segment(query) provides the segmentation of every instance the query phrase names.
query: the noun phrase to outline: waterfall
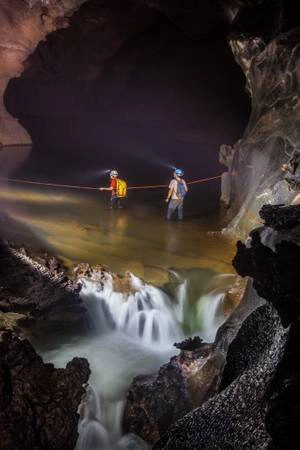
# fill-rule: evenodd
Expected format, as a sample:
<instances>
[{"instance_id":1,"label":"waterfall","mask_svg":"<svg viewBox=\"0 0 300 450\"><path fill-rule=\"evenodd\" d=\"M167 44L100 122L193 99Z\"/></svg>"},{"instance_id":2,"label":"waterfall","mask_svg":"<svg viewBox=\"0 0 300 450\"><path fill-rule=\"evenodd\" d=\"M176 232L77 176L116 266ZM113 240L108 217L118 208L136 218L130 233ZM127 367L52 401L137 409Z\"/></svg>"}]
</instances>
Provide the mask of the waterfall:
<instances>
[{"instance_id":1,"label":"waterfall","mask_svg":"<svg viewBox=\"0 0 300 450\"><path fill-rule=\"evenodd\" d=\"M175 297L176 301L175 310L176 315L181 324L184 320L185 307L187 303L188 297L187 289L188 287L188 280L183 280L185 281L181 282L177 288Z\"/></svg>"},{"instance_id":2,"label":"waterfall","mask_svg":"<svg viewBox=\"0 0 300 450\"><path fill-rule=\"evenodd\" d=\"M102 284L96 284L88 280L81 280L82 287L81 296L85 300L85 304L88 308L89 323L94 333L101 334L113 330L123 331L127 335L133 339L137 339L142 343L151 347L155 345L170 347L181 334L180 325L181 313L176 304L172 305L170 298L160 289L144 283L130 273L131 291L127 293L117 292L114 289L113 277L107 273Z\"/></svg>"},{"instance_id":3,"label":"waterfall","mask_svg":"<svg viewBox=\"0 0 300 450\"><path fill-rule=\"evenodd\" d=\"M183 332L183 324L187 325L191 334L196 334L207 340L213 340L218 327L224 319L222 308L225 292L224 286L232 282L231 276L213 278L213 282L207 293L201 296L196 304L189 304L189 281L176 277L177 286L172 296L167 294L164 290L149 284L130 274L123 292L118 291L114 277L109 273L104 273L99 282L81 278L82 289L80 294L86 309L87 329L83 336L75 336L56 349L44 354L45 359L62 367L74 356L86 357L90 363L91 375L88 388L80 407L79 436L75 450L145 450L149 448L146 443L136 436L131 434L124 436L122 432L122 421L126 392L134 376L154 373L177 352L173 344L182 340L185 336Z\"/></svg>"},{"instance_id":4,"label":"waterfall","mask_svg":"<svg viewBox=\"0 0 300 450\"><path fill-rule=\"evenodd\" d=\"M224 292L212 292L202 296L199 301L197 305L197 313L198 319L201 323L201 337L207 342L211 342L214 340L216 333L218 329L225 320L224 316L220 310L224 300L225 294Z\"/></svg>"},{"instance_id":5,"label":"waterfall","mask_svg":"<svg viewBox=\"0 0 300 450\"><path fill-rule=\"evenodd\" d=\"M88 354L84 351L91 364L92 374L89 387L80 408L79 438L75 450L105 450L148 449L147 445L135 435L122 436L122 421L124 402L124 395L129 384L134 376L144 373L151 373L156 370L176 352L173 343L183 338L181 327L183 316L183 306L186 299L186 282L179 284L175 298L171 299L163 290L143 282L132 274L129 275L130 287L125 293L116 291L113 276L107 272L99 283L86 279L79 280L82 286L81 295L87 310L87 321L90 335L89 346L93 346L93 356L90 349Z\"/></svg>"}]
</instances>

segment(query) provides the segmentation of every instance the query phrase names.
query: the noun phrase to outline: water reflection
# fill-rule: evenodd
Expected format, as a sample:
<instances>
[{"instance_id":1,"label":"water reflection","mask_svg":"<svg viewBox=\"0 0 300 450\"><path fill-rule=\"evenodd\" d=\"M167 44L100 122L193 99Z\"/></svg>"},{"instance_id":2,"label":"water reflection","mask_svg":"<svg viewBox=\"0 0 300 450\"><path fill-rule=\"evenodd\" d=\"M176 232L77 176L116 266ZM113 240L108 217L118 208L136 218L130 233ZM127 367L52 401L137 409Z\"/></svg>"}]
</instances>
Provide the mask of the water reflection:
<instances>
[{"instance_id":1,"label":"water reflection","mask_svg":"<svg viewBox=\"0 0 300 450\"><path fill-rule=\"evenodd\" d=\"M129 270L142 277L146 276L145 266L157 266L165 269L172 267L180 268L213 267L216 272L230 272L233 253L232 243L222 236L207 234L207 227L200 221L181 223L168 223L156 210L149 208L147 217L142 216L134 209L115 211L108 210L105 200L100 193L77 193L43 188L39 190L35 187L25 189L20 186L6 185L1 191L0 198L2 209L15 223L8 227L3 222L1 233L5 238L18 240L18 235L29 244L35 245L39 242L43 247L71 260L106 264L114 271L121 272Z\"/></svg>"},{"instance_id":2,"label":"water reflection","mask_svg":"<svg viewBox=\"0 0 300 450\"><path fill-rule=\"evenodd\" d=\"M161 193L161 208L157 208L156 204L152 200L152 194L135 192L129 200L126 209L119 211L108 210L109 195L95 191L80 191L9 183L1 181L0 188L0 204L2 213L0 223L1 236L19 243L23 243L48 250L71 261L106 264L112 271L121 272L129 270L148 281L161 283L166 281L166 269L173 268L181 269L204 268L212 268L216 272L231 272L231 261L234 249L231 241L219 235L210 236L207 231L216 225L202 218L181 223L164 221L165 205L163 201L163 192L152 193L159 199ZM0 178L14 176L14 171L23 164L30 153L30 147L19 147L0 151ZM22 177L26 178L25 172Z\"/></svg>"}]
</instances>

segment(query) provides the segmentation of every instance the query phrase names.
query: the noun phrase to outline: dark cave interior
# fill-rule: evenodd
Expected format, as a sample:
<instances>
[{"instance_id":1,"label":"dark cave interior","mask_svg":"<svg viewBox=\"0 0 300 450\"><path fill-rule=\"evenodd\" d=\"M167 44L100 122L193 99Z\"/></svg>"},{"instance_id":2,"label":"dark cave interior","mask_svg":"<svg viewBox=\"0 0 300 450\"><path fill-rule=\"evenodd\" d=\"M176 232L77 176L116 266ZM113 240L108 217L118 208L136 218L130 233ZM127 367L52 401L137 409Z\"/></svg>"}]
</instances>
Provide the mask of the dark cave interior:
<instances>
[{"instance_id":1,"label":"dark cave interior","mask_svg":"<svg viewBox=\"0 0 300 450\"><path fill-rule=\"evenodd\" d=\"M30 158L23 168L28 176L35 177L37 172L41 179L54 180L85 181L87 174L97 167L101 169L116 167L133 183L164 181L169 174L170 166L182 166L190 179L210 176L222 171L217 159L221 143L235 143L245 127L250 112L250 100L245 91L244 75L233 59L227 42L225 25L217 14L209 9L200 22L198 13L192 21L191 14L176 17L172 20L165 14L134 2L106 2L94 0L83 5L70 20L70 27L51 34L37 48L26 63L26 69L22 76L11 81L6 92L5 101L8 110L21 121L32 137L34 158Z\"/></svg>"}]
</instances>

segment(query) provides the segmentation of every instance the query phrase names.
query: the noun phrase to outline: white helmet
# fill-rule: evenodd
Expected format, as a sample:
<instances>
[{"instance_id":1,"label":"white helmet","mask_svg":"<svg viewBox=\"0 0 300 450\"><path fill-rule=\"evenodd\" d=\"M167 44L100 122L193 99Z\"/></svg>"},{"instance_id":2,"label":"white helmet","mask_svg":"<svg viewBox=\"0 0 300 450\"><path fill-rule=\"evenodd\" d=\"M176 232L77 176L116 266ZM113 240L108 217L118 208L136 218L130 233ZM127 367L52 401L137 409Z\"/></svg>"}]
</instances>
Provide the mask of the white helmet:
<instances>
[{"instance_id":1,"label":"white helmet","mask_svg":"<svg viewBox=\"0 0 300 450\"><path fill-rule=\"evenodd\" d=\"M110 177L117 177L118 176L118 172L116 170L112 170L110 173Z\"/></svg>"}]
</instances>

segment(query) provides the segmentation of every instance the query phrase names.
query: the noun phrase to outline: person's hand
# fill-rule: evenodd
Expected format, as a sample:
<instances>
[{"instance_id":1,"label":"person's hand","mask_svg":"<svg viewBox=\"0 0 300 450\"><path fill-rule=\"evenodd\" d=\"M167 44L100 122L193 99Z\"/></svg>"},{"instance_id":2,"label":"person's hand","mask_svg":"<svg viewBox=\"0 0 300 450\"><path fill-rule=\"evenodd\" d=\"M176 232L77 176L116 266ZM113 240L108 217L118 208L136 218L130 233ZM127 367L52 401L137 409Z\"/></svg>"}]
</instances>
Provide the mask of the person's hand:
<instances>
[{"instance_id":1,"label":"person's hand","mask_svg":"<svg viewBox=\"0 0 300 450\"><path fill-rule=\"evenodd\" d=\"M169 201L169 199L166 199L165 202L168 203Z\"/></svg>"}]
</instances>

